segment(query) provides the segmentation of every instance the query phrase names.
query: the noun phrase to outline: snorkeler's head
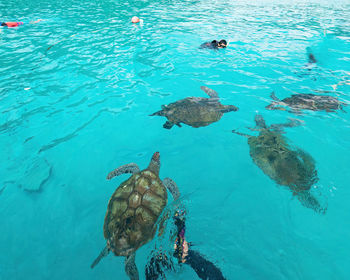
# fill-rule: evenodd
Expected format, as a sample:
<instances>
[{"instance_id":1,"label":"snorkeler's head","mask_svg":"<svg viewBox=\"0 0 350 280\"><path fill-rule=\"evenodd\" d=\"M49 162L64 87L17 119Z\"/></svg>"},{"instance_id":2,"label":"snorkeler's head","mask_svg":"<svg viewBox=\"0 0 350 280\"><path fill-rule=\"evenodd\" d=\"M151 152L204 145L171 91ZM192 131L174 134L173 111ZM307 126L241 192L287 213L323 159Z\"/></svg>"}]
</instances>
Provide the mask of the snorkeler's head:
<instances>
[{"instance_id":1,"label":"snorkeler's head","mask_svg":"<svg viewBox=\"0 0 350 280\"><path fill-rule=\"evenodd\" d=\"M131 23L136 23L140 22L140 20L137 16L133 16L131 20L133 22Z\"/></svg>"},{"instance_id":2,"label":"snorkeler's head","mask_svg":"<svg viewBox=\"0 0 350 280\"><path fill-rule=\"evenodd\" d=\"M6 26L6 23L4 22L0 22L1 27L2 26Z\"/></svg>"},{"instance_id":3,"label":"snorkeler's head","mask_svg":"<svg viewBox=\"0 0 350 280\"><path fill-rule=\"evenodd\" d=\"M227 41L225 40L221 40L219 41L217 46L219 47L217 48L226 48L227 44Z\"/></svg>"}]
</instances>

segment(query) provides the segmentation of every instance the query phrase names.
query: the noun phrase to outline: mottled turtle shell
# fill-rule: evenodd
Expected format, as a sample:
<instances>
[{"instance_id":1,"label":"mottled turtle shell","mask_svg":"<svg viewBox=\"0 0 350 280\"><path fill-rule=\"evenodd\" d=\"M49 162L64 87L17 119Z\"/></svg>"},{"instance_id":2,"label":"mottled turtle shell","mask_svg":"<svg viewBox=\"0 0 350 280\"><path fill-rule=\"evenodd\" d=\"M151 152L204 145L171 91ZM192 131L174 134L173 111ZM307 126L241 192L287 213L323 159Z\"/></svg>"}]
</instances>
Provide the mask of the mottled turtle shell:
<instances>
[{"instance_id":1,"label":"mottled turtle shell","mask_svg":"<svg viewBox=\"0 0 350 280\"><path fill-rule=\"evenodd\" d=\"M118 256L127 256L152 239L154 236L156 229L155 225L167 202L167 194L166 189L157 175L151 171L147 169L133 175L127 180L120 184L113 194L109 201L104 223L104 236L107 241L107 245L112 252Z\"/></svg>"},{"instance_id":2,"label":"mottled turtle shell","mask_svg":"<svg viewBox=\"0 0 350 280\"><path fill-rule=\"evenodd\" d=\"M170 104L163 107L164 114L168 119L172 123L184 123L191 126L196 128L208 125L221 119L223 112L227 106L222 105L221 103L215 100L208 98L193 97L189 97Z\"/></svg>"},{"instance_id":3,"label":"mottled turtle shell","mask_svg":"<svg viewBox=\"0 0 350 280\"><path fill-rule=\"evenodd\" d=\"M306 109L316 111L321 111L334 112L335 110L342 109L342 102L340 102L337 98L330 96L323 95L307 94L296 94L298 95L293 95L290 97L284 99L281 101L292 107L298 109Z\"/></svg>"},{"instance_id":4,"label":"mottled turtle shell","mask_svg":"<svg viewBox=\"0 0 350 280\"><path fill-rule=\"evenodd\" d=\"M255 164L267 175L278 184L288 186L293 192L299 192L310 189L312 185L318 181L317 174L314 161L311 156L299 149L295 150L289 146L283 136L279 133L266 129L261 132L259 136L252 136L247 140L250 147L250 154Z\"/></svg>"}]
</instances>

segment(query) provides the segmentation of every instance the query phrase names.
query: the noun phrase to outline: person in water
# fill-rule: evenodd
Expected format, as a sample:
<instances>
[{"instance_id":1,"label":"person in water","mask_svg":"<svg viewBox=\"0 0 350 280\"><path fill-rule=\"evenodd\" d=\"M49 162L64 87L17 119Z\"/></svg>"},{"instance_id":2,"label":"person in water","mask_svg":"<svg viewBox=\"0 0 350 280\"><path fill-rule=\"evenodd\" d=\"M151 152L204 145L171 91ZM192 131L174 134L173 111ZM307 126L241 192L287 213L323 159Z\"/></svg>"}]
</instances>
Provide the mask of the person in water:
<instances>
[{"instance_id":1,"label":"person in water","mask_svg":"<svg viewBox=\"0 0 350 280\"><path fill-rule=\"evenodd\" d=\"M227 46L227 42L226 40L222 40L218 41L216 40L212 40L214 41L208 42L203 43L200 47L201 49L205 48L214 49L219 49L226 48Z\"/></svg>"},{"instance_id":2,"label":"person in water","mask_svg":"<svg viewBox=\"0 0 350 280\"><path fill-rule=\"evenodd\" d=\"M174 220L176 227L176 237L174 247L174 251L173 255L178 261L178 263L183 263L191 266L196 273L200 279L207 280L226 280L223 275L219 268L218 268L211 262L207 260L199 253L191 249L191 244L186 241L185 236L185 232L186 228L185 223L185 211L176 211L174 216ZM145 272L146 276L146 280L166 279L163 269L172 270L174 269L173 265L171 261L164 253L160 252L152 256L149 262L146 266Z\"/></svg>"},{"instance_id":3,"label":"person in water","mask_svg":"<svg viewBox=\"0 0 350 280\"><path fill-rule=\"evenodd\" d=\"M134 16L133 16L131 20L132 23L140 23L142 26L143 22L143 19L138 18L140 17Z\"/></svg>"},{"instance_id":4,"label":"person in water","mask_svg":"<svg viewBox=\"0 0 350 280\"><path fill-rule=\"evenodd\" d=\"M1 24L1 26L10 27L8 28L17 27L20 25L23 25L23 22L0 22Z\"/></svg>"},{"instance_id":5,"label":"person in water","mask_svg":"<svg viewBox=\"0 0 350 280\"><path fill-rule=\"evenodd\" d=\"M0 26L2 26L10 28L17 27L24 24L23 22L0 22ZM39 22L43 20L41 19L38 20L30 22L30 24L38 23Z\"/></svg>"}]
</instances>

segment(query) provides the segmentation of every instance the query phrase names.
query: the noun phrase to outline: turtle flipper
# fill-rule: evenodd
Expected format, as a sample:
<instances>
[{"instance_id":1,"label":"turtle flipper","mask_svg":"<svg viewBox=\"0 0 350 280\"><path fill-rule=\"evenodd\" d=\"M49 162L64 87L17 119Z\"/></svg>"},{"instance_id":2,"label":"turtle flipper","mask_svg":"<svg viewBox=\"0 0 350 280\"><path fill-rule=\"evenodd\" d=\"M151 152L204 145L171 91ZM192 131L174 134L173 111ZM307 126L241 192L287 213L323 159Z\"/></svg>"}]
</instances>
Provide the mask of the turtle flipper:
<instances>
[{"instance_id":1,"label":"turtle flipper","mask_svg":"<svg viewBox=\"0 0 350 280\"><path fill-rule=\"evenodd\" d=\"M169 178L165 178L163 181L164 186L169 190L172 195L174 199L175 200L176 200L180 197L180 193L178 187L175 182L171 179Z\"/></svg>"},{"instance_id":2,"label":"turtle flipper","mask_svg":"<svg viewBox=\"0 0 350 280\"><path fill-rule=\"evenodd\" d=\"M341 102L339 108L341 111L346 113L345 109L344 111L344 106L348 106L348 104L344 102Z\"/></svg>"},{"instance_id":3,"label":"turtle flipper","mask_svg":"<svg viewBox=\"0 0 350 280\"><path fill-rule=\"evenodd\" d=\"M225 105L223 106L224 108L220 110L223 114L224 113L235 111L238 111L239 108L233 105Z\"/></svg>"},{"instance_id":4,"label":"turtle flipper","mask_svg":"<svg viewBox=\"0 0 350 280\"><path fill-rule=\"evenodd\" d=\"M266 106L265 108L269 110L273 110L288 111L285 107L281 106L278 106L282 104L282 102L277 102L273 101L271 104Z\"/></svg>"},{"instance_id":5,"label":"turtle flipper","mask_svg":"<svg viewBox=\"0 0 350 280\"><path fill-rule=\"evenodd\" d=\"M200 88L211 98L219 98L218 93L215 91L205 86L201 86Z\"/></svg>"},{"instance_id":6,"label":"turtle flipper","mask_svg":"<svg viewBox=\"0 0 350 280\"><path fill-rule=\"evenodd\" d=\"M287 123L279 124L274 124L270 126L270 128L276 130L276 131L280 131L283 129L281 128L288 127L294 127L302 125L303 121L297 119L293 119L291 117Z\"/></svg>"},{"instance_id":7,"label":"turtle flipper","mask_svg":"<svg viewBox=\"0 0 350 280\"><path fill-rule=\"evenodd\" d=\"M121 166L116 169L112 171L107 175L107 179L109 180L116 176L118 176L122 174L128 173L132 173L133 174L139 172L140 170L137 164L135 163L132 163L128 164Z\"/></svg>"},{"instance_id":8,"label":"turtle flipper","mask_svg":"<svg viewBox=\"0 0 350 280\"><path fill-rule=\"evenodd\" d=\"M135 252L130 255L126 257L125 262L125 270L130 279L131 280L139 280L139 275L135 261Z\"/></svg>"},{"instance_id":9,"label":"turtle flipper","mask_svg":"<svg viewBox=\"0 0 350 280\"><path fill-rule=\"evenodd\" d=\"M277 102L281 102L282 101L278 98L277 97L275 94L274 90L270 95L270 96L273 100Z\"/></svg>"},{"instance_id":10,"label":"turtle flipper","mask_svg":"<svg viewBox=\"0 0 350 280\"><path fill-rule=\"evenodd\" d=\"M235 130L232 130L232 133L239 134L237 135L243 136L247 138L251 137L251 136L247 134L241 133Z\"/></svg>"},{"instance_id":11,"label":"turtle flipper","mask_svg":"<svg viewBox=\"0 0 350 280\"><path fill-rule=\"evenodd\" d=\"M158 111L154 113L149 115L150 116L164 116L164 112L165 111L162 110Z\"/></svg>"},{"instance_id":12,"label":"turtle flipper","mask_svg":"<svg viewBox=\"0 0 350 280\"><path fill-rule=\"evenodd\" d=\"M289 118L289 121L287 123L283 124L281 124L285 127L294 127L302 125L304 122L301 120L297 119Z\"/></svg>"},{"instance_id":13,"label":"turtle flipper","mask_svg":"<svg viewBox=\"0 0 350 280\"><path fill-rule=\"evenodd\" d=\"M109 254L109 248L106 246L101 252L99 255L90 266L92 270L98 263L99 263L101 259Z\"/></svg>"},{"instance_id":14,"label":"turtle flipper","mask_svg":"<svg viewBox=\"0 0 350 280\"><path fill-rule=\"evenodd\" d=\"M308 208L312 209L316 212L321 214L325 214L327 207L326 208L322 207L317 199L308 191L301 191L303 192L299 192L297 195L298 200L300 201L302 205Z\"/></svg>"},{"instance_id":15,"label":"turtle flipper","mask_svg":"<svg viewBox=\"0 0 350 280\"><path fill-rule=\"evenodd\" d=\"M163 128L170 129L172 128L174 124L168 121L167 121L163 124Z\"/></svg>"}]
</instances>

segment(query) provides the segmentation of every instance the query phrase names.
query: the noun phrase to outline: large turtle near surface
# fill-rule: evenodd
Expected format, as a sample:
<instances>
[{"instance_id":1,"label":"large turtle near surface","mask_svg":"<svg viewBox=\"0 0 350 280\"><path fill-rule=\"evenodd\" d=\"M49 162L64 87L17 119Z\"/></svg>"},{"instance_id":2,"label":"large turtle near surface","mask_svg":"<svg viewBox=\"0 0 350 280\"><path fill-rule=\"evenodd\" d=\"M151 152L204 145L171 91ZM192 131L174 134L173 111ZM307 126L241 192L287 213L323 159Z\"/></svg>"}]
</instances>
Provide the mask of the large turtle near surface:
<instances>
[{"instance_id":1,"label":"large turtle near surface","mask_svg":"<svg viewBox=\"0 0 350 280\"><path fill-rule=\"evenodd\" d=\"M287 186L303 205L320 213L325 213L326 209L323 208L315 197L310 192L311 186L318 181L317 172L314 159L310 155L298 148L293 148L288 144L286 139L282 134L282 128L296 126L301 123L293 120L285 124L277 124L267 127L265 122L261 115L255 116L256 127L250 130L259 131L259 136L253 136L240 133L233 130L234 133L247 137L250 150L250 155L254 162L262 171L279 185Z\"/></svg>"},{"instance_id":2,"label":"large turtle near surface","mask_svg":"<svg viewBox=\"0 0 350 280\"><path fill-rule=\"evenodd\" d=\"M266 106L266 109L275 110L282 110L286 111L287 109L284 107L289 107L293 110L291 111L297 113L301 110L323 111L330 112L334 112L339 109L343 111L343 106L346 106L347 104L338 100L338 98L327 95L303 94L295 94L281 100L277 98L274 92L272 92L271 97L274 101L270 105Z\"/></svg>"},{"instance_id":3,"label":"large turtle near surface","mask_svg":"<svg viewBox=\"0 0 350 280\"><path fill-rule=\"evenodd\" d=\"M237 106L229 105L223 105L219 102L219 98L217 92L205 86L201 86L201 89L209 95L209 98L197 97L188 97L184 99L175 102L168 105L163 105L161 110L150 115L151 116L164 116L169 120L164 123L163 127L167 129L172 128L174 124L181 127L181 122L196 128L206 126L212 123L219 121L223 115L225 113L238 110Z\"/></svg>"},{"instance_id":4,"label":"large turtle near surface","mask_svg":"<svg viewBox=\"0 0 350 280\"><path fill-rule=\"evenodd\" d=\"M131 280L139 280L138 271L135 262L135 253L137 249L154 238L157 226L157 221L167 203L167 193L166 188L169 190L175 199L179 198L179 191L177 185L169 178L165 178L162 182L159 177L160 161L159 152L154 153L147 169L140 171L139 167L134 163L124 165L114 170L108 174L107 179L126 173L131 173L132 175L129 179L120 184L113 194L109 201L105 217L103 230L107 245L93 263L91 268L97 265L102 258L108 255L111 251L117 256L125 256L125 271Z\"/></svg>"}]
</instances>

